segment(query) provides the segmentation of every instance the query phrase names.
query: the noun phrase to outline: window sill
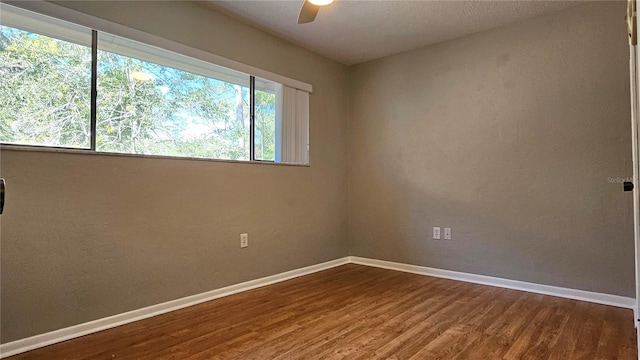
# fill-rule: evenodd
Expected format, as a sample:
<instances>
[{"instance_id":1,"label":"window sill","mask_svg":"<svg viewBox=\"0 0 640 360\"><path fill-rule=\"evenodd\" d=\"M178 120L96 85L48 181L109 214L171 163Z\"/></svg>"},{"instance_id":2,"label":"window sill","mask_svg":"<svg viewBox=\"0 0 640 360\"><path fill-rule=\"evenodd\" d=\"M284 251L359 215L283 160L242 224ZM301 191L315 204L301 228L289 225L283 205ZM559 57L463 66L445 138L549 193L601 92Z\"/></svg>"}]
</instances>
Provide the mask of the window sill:
<instances>
[{"instance_id":1,"label":"window sill","mask_svg":"<svg viewBox=\"0 0 640 360\"><path fill-rule=\"evenodd\" d=\"M155 155L137 154L118 153L110 152L100 152L87 149L82 149L62 148L22 145L4 144L0 144L0 154L2 150L52 153L75 154L95 156L105 156L128 157L138 158L161 159L173 160L192 161L217 162L228 163L247 164L251 164L283 166L310 167L309 164L273 162L263 161L234 160L201 158L178 156Z\"/></svg>"}]
</instances>

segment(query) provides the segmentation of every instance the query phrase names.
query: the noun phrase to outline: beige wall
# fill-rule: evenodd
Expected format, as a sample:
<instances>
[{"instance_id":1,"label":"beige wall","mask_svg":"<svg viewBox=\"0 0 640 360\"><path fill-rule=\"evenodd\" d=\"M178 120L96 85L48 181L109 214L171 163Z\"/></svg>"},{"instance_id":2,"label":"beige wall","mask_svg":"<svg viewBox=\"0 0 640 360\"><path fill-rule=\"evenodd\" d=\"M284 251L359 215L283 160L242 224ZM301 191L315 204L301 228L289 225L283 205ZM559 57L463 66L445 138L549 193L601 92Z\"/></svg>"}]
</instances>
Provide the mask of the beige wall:
<instances>
[{"instance_id":1,"label":"beige wall","mask_svg":"<svg viewBox=\"0 0 640 360\"><path fill-rule=\"evenodd\" d=\"M621 185L608 183L607 177L626 177L632 174L631 161L628 59L623 2L589 3L572 9L360 65L351 68L349 174L350 254L512 279L627 296L634 296L634 254L630 193L623 193ZM432 226L453 227L453 241L431 240Z\"/></svg>"},{"instance_id":2,"label":"beige wall","mask_svg":"<svg viewBox=\"0 0 640 360\"><path fill-rule=\"evenodd\" d=\"M6 211L1 220L1 339L2 343L237 283L342 257L346 254L347 238L347 68L193 3L162 2L108 3L87 1L65 3L70 7L264 69L312 84L315 92L310 97L310 167L302 167L105 156L12 151L3 150L0 156L0 171L9 186ZM239 249L239 235L248 232L250 247Z\"/></svg>"}]
</instances>

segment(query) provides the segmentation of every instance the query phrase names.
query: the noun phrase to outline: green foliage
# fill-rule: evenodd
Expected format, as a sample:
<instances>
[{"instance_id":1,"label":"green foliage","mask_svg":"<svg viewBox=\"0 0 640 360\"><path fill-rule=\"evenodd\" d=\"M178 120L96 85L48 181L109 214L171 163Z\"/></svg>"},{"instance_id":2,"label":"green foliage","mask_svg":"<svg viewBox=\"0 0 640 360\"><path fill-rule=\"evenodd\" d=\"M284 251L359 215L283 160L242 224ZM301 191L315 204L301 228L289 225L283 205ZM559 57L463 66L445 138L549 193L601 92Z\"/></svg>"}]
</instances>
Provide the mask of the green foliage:
<instances>
[{"instance_id":1,"label":"green foliage","mask_svg":"<svg viewBox=\"0 0 640 360\"><path fill-rule=\"evenodd\" d=\"M229 159L249 159L249 88L105 51L98 51L97 150L101 151ZM0 27L0 142L75 147L90 147L90 87L91 57L89 47L70 43L6 27ZM256 91L256 154L260 159L273 160L275 153L275 95L267 92Z\"/></svg>"},{"instance_id":2,"label":"green foliage","mask_svg":"<svg viewBox=\"0 0 640 360\"><path fill-rule=\"evenodd\" d=\"M91 60L90 51L85 47L41 36L35 36L25 32L5 27L0 27L1 38L0 55L0 141L31 144L78 147L88 147L90 140L90 91L90 66Z\"/></svg>"}]
</instances>

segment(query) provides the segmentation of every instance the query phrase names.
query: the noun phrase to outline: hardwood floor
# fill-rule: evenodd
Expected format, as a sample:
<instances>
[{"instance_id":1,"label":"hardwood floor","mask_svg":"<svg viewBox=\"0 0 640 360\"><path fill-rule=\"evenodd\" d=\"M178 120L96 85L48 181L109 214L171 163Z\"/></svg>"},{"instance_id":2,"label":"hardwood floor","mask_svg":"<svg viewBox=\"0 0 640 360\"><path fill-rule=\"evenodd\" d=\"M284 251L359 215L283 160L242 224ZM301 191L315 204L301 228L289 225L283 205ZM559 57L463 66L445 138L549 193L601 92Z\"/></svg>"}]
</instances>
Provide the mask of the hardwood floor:
<instances>
[{"instance_id":1,"label":"hardwood floor","mask_svg":"<svg viewBox=\"0 0 640 360\"><path fill-rule=\"evenodd\" d=\"M248 359L619 359L637 359L636 340L631 310L505 289L355 265L346 265L266 287L234 295L18 355L8 359Z\"/></svg>"}]
</instances>

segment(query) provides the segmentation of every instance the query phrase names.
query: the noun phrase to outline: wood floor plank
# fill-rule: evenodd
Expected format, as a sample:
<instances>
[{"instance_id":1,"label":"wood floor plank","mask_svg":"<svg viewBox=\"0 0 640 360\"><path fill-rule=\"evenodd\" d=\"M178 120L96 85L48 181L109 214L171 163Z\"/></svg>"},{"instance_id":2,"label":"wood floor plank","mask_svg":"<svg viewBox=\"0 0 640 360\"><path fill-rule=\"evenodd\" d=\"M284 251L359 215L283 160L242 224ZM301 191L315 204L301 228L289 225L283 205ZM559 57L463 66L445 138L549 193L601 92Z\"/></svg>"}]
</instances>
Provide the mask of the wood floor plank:
<instances>
[{"instance_id":1,"label":"wood floor plank","mask_svg":"<svg viewBox=\"0 0 640 360\"><path fill-rule=\"evenodd\" d=\"M614 359L618 359L618 356L623 348L623 344L627 343L628 332L626 328L616 325L620 322L624 320L619 312L612 308L607 308L605 312L605 318L603 322L602 328L595 359L597 360Z\"/></svg>"},{"instance_id":2,"label":"wood floor plank","mask_svg":"<svg viewBox=\"0 0 640 360\"><path fill-rule=\"evenodd\" d=\"M495 293L490 301L488 306L483 307L482 313L463 319L456 325L450 327L434 340L429 342L418 352L411 357L411 359L449 359L455 357L481 338L485 330L503 316L508 309L513 305L518 296L515 292L503 289L495 289Z\"/></svg>"},{"instance_id":3,"label":"wood floor plank","mask_svg":"<svg viewBox=\"0 0 640 360\"><path fill-rule=\"evenodd\" d=\"M311 360L330 359L460 359L556 359L560 360L587 359L637 359L636 337L631 310L505 289L349 264L269 286L237 294L7 358L11 360L168 359L193 360L267 359L272 360L299 359Z\"/></svg>"},{"instance_id":4,"label":"wood floor plank","mask_svg":"<svg viewBox=\"0 0 640 360\"><path fill-rule=\"evenodd\" d=\"M455 357L479 339L484 334L467 323L450 327L439 336L410 357L409 360L432 359L450 359Z\"/></svg>"},{"instance_id":5,"label":"wood floor plank","mask_svg":"<svg viewBox=\"0 0 640 360\"><path fill-rule=\"evenodd\" d=\"M578 303L576 308L581 310L582 314L582 322L576 343L571 358L578 360L594 359L597 351L605 315L606 307L603 307L596 304L586 303Z\"/></svg>"},{"instance_id":6,"label":"wood floor plank","mask_svg":"<svg viewBox=\"0 0 640 360\"><path fill-rule=\"evenodd\" d=\"M553 360L557 360L570 359L577 344L578 337L573 334L579 334L582 324L582 315L577 301L573 301L573 305L568 314L568 319L564 329L559 334L554 344L550 346L548 359Z\"/></svg>"},{"instance_id":7,"label":"wood floor plank","mask_svg":"<svg viewBox=\"0 0 640 360\"><path fill-rule=\"evenodd\" d=\"M485 288L483 292L469 294L472 300L464 297L460 300L456 300L436 313L422 321L420 326L415 326L395 339L392 346L385 352L381 352L376 351L374 358L383 359L397 358L398 359L406 359L411 357L423 347L432 341L451 327L457 323L464 322L464 320L483 312L491 297L494 289L490 288Z\"/></svg>"},{"instance_id":8,"label":"wood floor plank","mask_svg":"<svg viewBox=\"0 0 640 360\"><path fill-rule=\"evenodd\" d=\"M503 315L482 327L483 333L461 352L451 357L453 359L501 359L529 323L531 317L535 315L539 308L541 303L544 298L538 295L521 292L514 292L514 295L520 295L514 300L506 300L508 303L507 309Z\"/></svg>"},{"instance_id":9,"label":"wood floor plank","mask_svg":"<svg viewBox=\"0 0 640 360\"><path fill-rule=\"evenodd\" d=\"M366 345L372 336L366 336L371 329L375 329L399 316L423 302L420 295L423 291L430 291L430 286L416 291L407 292L396 301L392 301L390 296L386 296L383 294L377 295L385 299L383 303L376 307L375 312L368 310L361 316L356 317L355 319L332 331L323 333L323 337L312 346L308 346L306 351L297 355L304 358L315 359L319 359L338 356L343 357L353 351L345 351L343 347L352 347L358 340L362 339L360 346Z\"/></svg>"}]
</instances>

